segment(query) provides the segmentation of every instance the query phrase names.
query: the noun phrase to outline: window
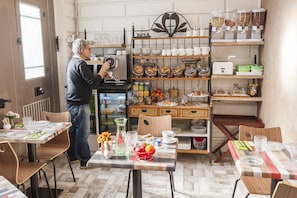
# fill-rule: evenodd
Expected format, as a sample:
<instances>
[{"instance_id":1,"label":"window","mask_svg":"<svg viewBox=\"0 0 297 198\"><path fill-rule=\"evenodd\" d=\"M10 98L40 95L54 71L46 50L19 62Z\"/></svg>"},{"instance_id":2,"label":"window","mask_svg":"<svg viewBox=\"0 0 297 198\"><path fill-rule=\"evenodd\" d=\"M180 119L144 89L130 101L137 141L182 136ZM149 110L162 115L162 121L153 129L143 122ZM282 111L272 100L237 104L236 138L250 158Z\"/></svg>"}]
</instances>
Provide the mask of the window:
<instances>
[{"instance_id":1,"label":"window","mask_svg":"<svg viewBox=\"0 0 297 198\"><path fill-rule=\"evenodd\" d=\"M22 3L20 3L20 18L21 28L22 42L23 54L25 74L25 78L26 80L45 76L44 59L43 51L42 36L41 19L40 8L35 6Z\"/></svg>"}]
</instances>

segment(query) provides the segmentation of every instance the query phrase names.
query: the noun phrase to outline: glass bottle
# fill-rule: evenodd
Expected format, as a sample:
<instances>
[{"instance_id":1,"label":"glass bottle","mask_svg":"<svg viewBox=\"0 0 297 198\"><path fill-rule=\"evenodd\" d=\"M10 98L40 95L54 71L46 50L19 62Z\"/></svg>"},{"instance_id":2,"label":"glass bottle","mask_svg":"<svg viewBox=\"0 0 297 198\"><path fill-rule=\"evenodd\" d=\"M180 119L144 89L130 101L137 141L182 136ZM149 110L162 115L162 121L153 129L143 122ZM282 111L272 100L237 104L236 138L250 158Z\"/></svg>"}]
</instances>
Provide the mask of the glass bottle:
<instances>
[{"instance_id":1,"label":"glass bottle","mask_svg":"<svg viewBox=\"0 0 297 198\"><path fill-rule=\"evenodd\" d=\"M126 128L127 118L117 118L113 120L116 122L117 129L115 143L115 155L118 156L126 156L128 154L127 145L127 139Z\"/></svg>"}]
</instances>

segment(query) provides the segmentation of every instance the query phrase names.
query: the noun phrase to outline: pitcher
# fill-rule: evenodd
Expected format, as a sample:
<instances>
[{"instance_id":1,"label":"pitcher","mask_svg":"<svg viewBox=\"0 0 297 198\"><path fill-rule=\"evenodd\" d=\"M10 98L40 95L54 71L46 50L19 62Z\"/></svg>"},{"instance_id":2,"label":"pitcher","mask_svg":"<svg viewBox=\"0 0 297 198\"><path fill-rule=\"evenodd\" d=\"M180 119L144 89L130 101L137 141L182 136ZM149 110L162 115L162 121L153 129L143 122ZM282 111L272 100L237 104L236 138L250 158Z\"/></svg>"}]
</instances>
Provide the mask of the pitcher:
<instances>
[{"instance_id":1,"label":"pitcher","mask_svg":"<svg viewBox=\"0 0 297 198\"><path fill-rule=\"evenodd\" d=\"M127 143L127 139L126 128L127 118L117 118L113 120L116 122L117 128L115 143L115 155L118 156L126 156L128 154Z\"/></svg>"}]
</instances>

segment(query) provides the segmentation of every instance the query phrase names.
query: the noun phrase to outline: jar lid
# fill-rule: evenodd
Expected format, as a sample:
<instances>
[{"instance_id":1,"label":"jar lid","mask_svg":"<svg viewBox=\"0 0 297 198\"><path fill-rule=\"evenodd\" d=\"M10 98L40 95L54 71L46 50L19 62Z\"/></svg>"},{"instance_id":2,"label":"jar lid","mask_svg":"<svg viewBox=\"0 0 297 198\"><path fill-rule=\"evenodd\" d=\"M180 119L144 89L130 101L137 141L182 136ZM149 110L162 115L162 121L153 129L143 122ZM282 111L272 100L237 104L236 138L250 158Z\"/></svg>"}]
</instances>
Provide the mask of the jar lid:
<instances>
[{"instance_id":1,"label":"jar lid","mask_svg":"<svg viewBox=\"0 0 297 198\"><path fill-rule=\"evenodd\" d=\"M149 85L151 83L149 82L144 82L145 85Z\"/></svg>"},{"instance_id":2,"label":"jar lid","mask_svg":"<svg viewBox=\"0 0 297 198\"><path fill-rule=\"evenodd\" d=\"M138 82L134 82L135 85L138 85L140 83Z\"/></svg>"}]
</instances>

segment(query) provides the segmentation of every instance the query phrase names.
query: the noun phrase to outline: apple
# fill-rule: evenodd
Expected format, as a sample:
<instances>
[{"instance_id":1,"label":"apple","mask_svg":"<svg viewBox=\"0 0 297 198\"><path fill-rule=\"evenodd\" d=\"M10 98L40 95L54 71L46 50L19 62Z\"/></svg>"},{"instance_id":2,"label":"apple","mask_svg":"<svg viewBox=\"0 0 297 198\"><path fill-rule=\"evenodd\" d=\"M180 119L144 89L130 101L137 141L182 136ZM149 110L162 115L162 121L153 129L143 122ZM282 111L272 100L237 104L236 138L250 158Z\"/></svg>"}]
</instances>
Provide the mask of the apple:
<instances>
[{"instance_id":1,"label":"apple","mask_svg":"<svg viewBox=\"0 0 297 198\"><path fill-rule=\"evenodd\" d=\"M134 150L137 152L145 152L145 148L142 146L135 146Z\"/></svg>"}]
</instances>

